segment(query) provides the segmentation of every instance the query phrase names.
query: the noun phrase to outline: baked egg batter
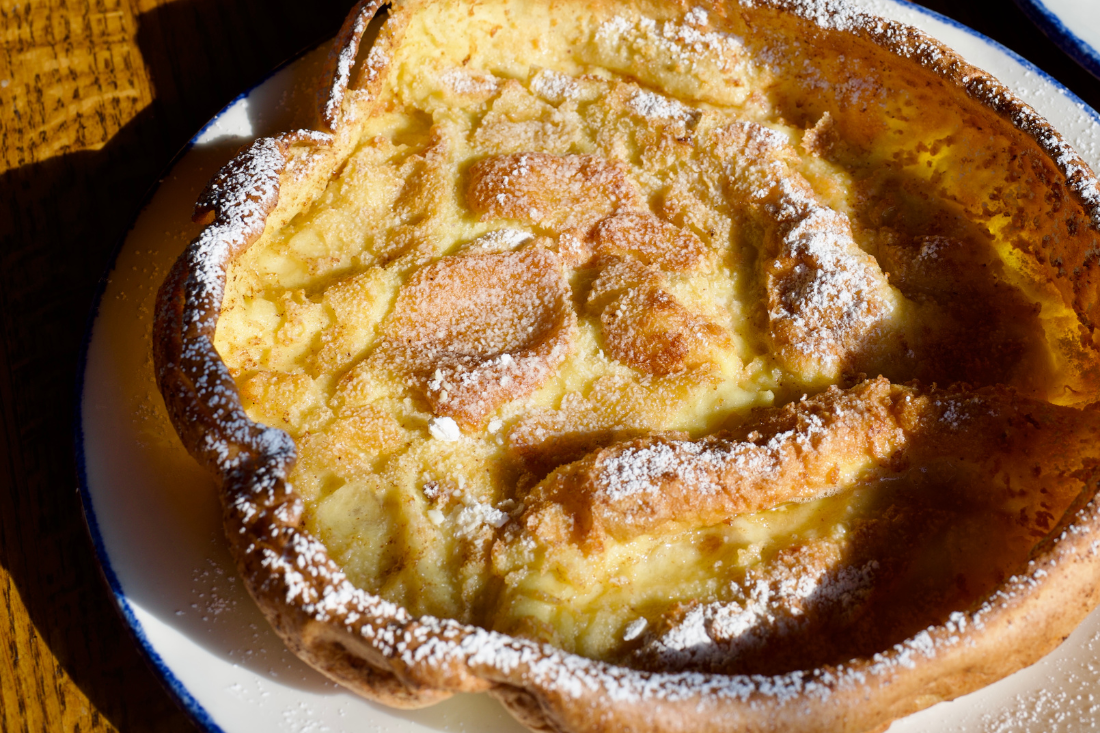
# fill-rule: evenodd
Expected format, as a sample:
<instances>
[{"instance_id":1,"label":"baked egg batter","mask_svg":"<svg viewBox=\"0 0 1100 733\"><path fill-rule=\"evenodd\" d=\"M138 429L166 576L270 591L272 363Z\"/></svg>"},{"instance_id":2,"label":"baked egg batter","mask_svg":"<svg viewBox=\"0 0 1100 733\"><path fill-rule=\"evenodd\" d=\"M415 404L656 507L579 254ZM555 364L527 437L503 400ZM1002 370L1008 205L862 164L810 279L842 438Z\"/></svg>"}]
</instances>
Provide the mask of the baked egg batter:
<instances>
[{"instance_id":1,"label":"baked egg batter","mask_svg":"<svg viewBox=\"0 0 1100 733\"><path fill-rule=\"evenodd\" d=\"M414 15L393 72L354 152L317 201L279 230L270 230L231 265L216 342L253 420L288 431L299 451L290 481L309 507L307 525L356 585L409 609L545 641L585 656L643 668L772 673L872 654L983 598L1051 532L1083 487L1073 474L1095 457L1096 416L1071 407L1091 387L1074 351L1075 316L1009 246L1034 234L1017 172L1035 163L996 135L967 125L967 112L898 84L859 57L816 65L773 37L740 37L711 30L704 10L666 19L624 14L510 16L507 3L471 10L429 6ZM831 97L813 95L814 84L848 85Z\"/></svg>"}]
</instances>

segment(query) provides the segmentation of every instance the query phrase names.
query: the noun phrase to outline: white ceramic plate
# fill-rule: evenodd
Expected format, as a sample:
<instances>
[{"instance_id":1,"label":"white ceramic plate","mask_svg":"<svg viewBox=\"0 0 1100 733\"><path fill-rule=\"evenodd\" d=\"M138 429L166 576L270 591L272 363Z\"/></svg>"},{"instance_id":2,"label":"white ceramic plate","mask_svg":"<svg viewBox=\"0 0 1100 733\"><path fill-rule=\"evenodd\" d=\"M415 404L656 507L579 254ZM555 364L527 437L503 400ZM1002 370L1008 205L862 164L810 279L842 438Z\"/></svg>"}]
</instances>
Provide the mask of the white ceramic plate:
<instances>
[{"instance_id":1,"label":"white ceramic plate","mask_svg":"<svg viewBox=\"0 0 1100 733\"><path fill-rule=\"evenodd\" d=\"M267 81L238 98L197 135L155 190L124 239L113 268L104 283L86 348L76 440L84 508L98 557L115 598L136 639L183 707L204 730L237 733L252 731L317 732L522 731L497 703L484 695L462 695L421 712L398 712L362 700L332 684L287 651L245 592L222 540L220 509L213 482L185 453L168 421L153 379L149 342L156 289L174 260L198 231L190 221L191 207L205 182L240 146L259 136L303 125L291 112L315 104L312 85L327 51L327 44L273 74ZM977 693L935 707L896 723L891 731L1079 731L1100 727L1100 702L1091 693L1100 688L1100 613L1094 613L1057 651L1034 666ZM896 0L863 0L871 11L923 28L1005 82L1055 124L1095 168L1100 160L1100 118L1073 95L1010 51L949 20Z\"/></svg>"},{"instance_id":2,"label":"white ceramic plate","mask_svg":"<svg viewBox=\"0 0 1100 733\"><path fill-rule=\"evenodd\" d=\"M1100 3L1095 0L1017 0L1017 4L1032 21L1066 53L1095 76L1100 77Z\"/></svg>"}]
</instances>

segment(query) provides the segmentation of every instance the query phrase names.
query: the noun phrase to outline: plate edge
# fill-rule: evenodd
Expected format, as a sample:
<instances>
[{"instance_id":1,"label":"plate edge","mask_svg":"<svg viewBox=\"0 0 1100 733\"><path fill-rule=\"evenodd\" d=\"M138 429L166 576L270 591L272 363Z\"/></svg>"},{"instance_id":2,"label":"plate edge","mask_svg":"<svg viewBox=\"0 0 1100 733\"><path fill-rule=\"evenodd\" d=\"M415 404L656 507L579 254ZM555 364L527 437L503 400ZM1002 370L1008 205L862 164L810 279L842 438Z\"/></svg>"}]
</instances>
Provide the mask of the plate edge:
<instances>
[{"instance_id":1,"label":"plate edge","mask_svg":"<svg viewBox=\"0 0 1100 733\"><path fill-rule=\"evenodd\" d=\"M1100 51L1071 31L1056 14L1051 11L1041 0L1014 0L1017 6L1058 48L1094 76L1100 79Z\"/></svg>"},{"instance_id":2,"label":"plate edge","mask_svg":"<svg viewBox=\"0 0 1100 733\"><path fill-rule=\"evenodd\" d=\"M189 718L207 733L227 733L172 671L147 637L143 626L136 616L110 560L97 519L87 474L84 431L84 400L89 352L104 295L119 258L134 228L168 175L196 145L198 140L238 103L245 99L279 73L332 40L329 35L320 40L309 44L278 64L257 81L228 102L196 132L171 158L143 195L125 229L112 247L105 270L96 283L90 310L85 322L77 363L77 375L73 390L75 406L72 428L77 485L83 519L91 541L100 573L109 590L116 609L140 652L170 696Z\"/></svg>"}]
</instances>

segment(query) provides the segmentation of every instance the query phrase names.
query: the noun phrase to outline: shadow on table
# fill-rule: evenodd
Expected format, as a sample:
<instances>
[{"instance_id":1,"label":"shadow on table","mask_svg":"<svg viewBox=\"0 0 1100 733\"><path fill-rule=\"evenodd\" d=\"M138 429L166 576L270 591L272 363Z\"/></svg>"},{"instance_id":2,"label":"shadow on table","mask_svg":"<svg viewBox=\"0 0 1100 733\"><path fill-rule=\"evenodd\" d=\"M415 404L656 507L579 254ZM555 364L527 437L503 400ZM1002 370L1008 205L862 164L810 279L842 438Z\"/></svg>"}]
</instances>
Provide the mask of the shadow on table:
<instances>
[{"instance_id":1,"label":"shadow on table","mask_svg":"<svg viewBox=\"0 0 1100 733\"><path fill-rule=\"evenodd\" d=\"M0 339L0 400L4 486L0 494L0 563L8 572L36 630L64 670L104 716L122 730L190 730L187 723L145 667L102 582L77 497L72 435L77 359L94 290L119 234L156 172L156 152L137 165L132 161L138 150L162 151L152 108L144 110L98 151L70 153L0 174L0 272L0 306L4 330ZM25 645L14 671L29 685L37 659ZM50 684L61 670L38 668L37 674Z\"/></svg>"},{"instance_id":2,"label":"shadow on table","mask_svg":"<svg viewBox=\"0 0 1100 733\"><path fill-rule=\"evenodd\" d=\"M79 504L72 437L78 358L98 281L143 197L174 154L212 114L286 58L334 33L351 0L311 3L309 15L291 0L226 2L222 0L178 0L140 15L137 39L158 99L126 124L98 150L67 153L0 173L0 454L0 565L6 570L34 628L12 630L20 648L13 653L16 677L27 685L53 686L66 673L97 708L92 724L102 716L121 731L178 731L194 729L162 690L130 639L99 573ZM33 649L35 634L50 648L60 669L43 668ZM9 608L14 606L11 587L4 589Z\"/></svg>"}]
</instances>

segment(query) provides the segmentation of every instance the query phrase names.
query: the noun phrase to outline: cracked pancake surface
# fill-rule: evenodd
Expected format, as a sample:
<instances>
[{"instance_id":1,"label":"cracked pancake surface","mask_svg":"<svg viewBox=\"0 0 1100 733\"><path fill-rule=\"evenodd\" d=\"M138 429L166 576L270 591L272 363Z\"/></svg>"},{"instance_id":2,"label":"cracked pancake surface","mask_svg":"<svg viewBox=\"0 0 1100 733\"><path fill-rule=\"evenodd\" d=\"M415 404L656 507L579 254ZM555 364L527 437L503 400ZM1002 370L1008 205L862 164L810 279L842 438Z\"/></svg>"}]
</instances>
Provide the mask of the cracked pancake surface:
<instances>
[{"instance_id":1,"label":"cracked pancake surface","mask_svg":"<svg viewBox=\"0 0 1100 733\"><path fill-rule=\"evenodd\" d=\"M718 11L571 4L558 16L520 2L529 24L516 22L512 0L499 0L468 13L457 3L424 4L404 15L401 40L359 72L374 85L335 166L309 199L230 262L214 343L252 420L288 432L298 452L286 480L303 502L294 515L350 585L417 618L446 619L641 672L789 675L873 658L977 607L1018 571L1090 491L1098 459L1094 356L1085 308L1022 256L1038 221L1066 216L1066 202L1028 192L1053 169L1011 133L970 131L974 109L931 105L910 71L876 66L870 46L843 61L790 40L790 28L753 35ZM979 149L989 165L968 164Z\"/></svg>"},{"instance_id":2,"label":"cracked pancake surface","mask_svg":"<svg viewBox=\"0 0 1100 733\"><path fill-rule=\"evenodd\" d=\"M801 129L781 120L778 110L673 96L681 87L652 89L597 63L581 73L535 68L519 79L494 73L490 53L477 68L430 65L414 84L389 88L392 110L370 121L344 171L317 204L234 263L217 344L243 388L252 416L291 431L303 456L289 479L307 498L307 522L357 584L413 610L525 634L602 658L642 664L638 643L677 618L683 604L710 604L792 563L815 539L779 520L790 502L818 506L827 518L840 495L883 492L892 467L959 457L909 450L945 428L926 406L932 393L875 380L777 407L808 390L852 382L861 371L944 382L963 376L915 366L938 358L938 343L988 326L941 316L966 288L998 289L1006 313L1023 295L997 275L955 267L941 225L919 221L897 234L923 242L917 255L876 258L879 231L857 226L867 215L826 114ZM1033 316L1001 336L994 348L1015 353L1019 379L971 368L964 377L975 385L1004 383L1034 394L1032 364L1050 359L1043 323ZM860 533L872 517L853 509L813 530L832 539L824 573L855 572L848 556L862 557ZM698 557L699 532L724 545L743 545L742 558L709 570L708 591L680 583ZM651 570L609 577L625 547L660 539L675 549ZM610 594L569 587L578 571L635 589ZM743 520L777 524L765 542L728 528ZM996 260L996 241L973 230L963 246ZM364 208L374 210L374 228L349 239L349 222ZM702 33L701 15L665 25L673 37ZM609 53L613 19L594 30L600 60ZM248 331L243 321L266 310L271 331ZM351 249L346 265L319 254L337 244ZM1042 511L1059 518L1070 501L1063 495ZM933 542L934 532L909 528L911 543ZM629 640L625 630L643 620L651 630ZM973 465L962 483L992 480ZM912 523L937 508L909 508ZM921 256L927 246L945 250L941 257ZM967 567L955 551L944 562Z\"/></svg>"}]
</instances>

